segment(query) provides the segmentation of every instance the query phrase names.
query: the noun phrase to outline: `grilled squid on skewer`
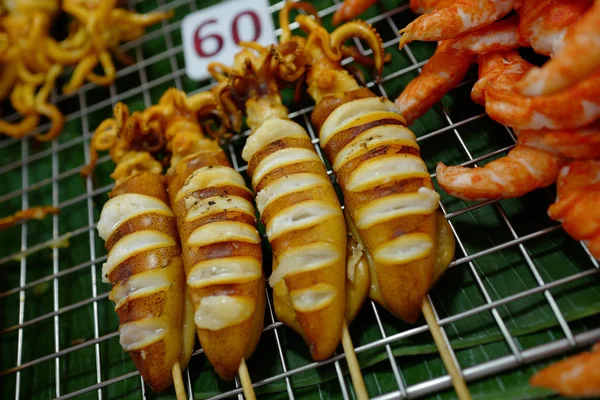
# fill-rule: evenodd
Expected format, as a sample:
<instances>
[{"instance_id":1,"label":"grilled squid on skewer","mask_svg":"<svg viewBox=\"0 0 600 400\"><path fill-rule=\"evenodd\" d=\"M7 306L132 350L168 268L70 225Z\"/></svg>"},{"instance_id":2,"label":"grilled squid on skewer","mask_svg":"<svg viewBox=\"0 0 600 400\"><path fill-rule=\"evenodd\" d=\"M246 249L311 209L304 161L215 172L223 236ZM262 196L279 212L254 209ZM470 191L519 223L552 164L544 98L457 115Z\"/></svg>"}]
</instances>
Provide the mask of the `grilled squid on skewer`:
<instances>
[{"instance_id":1,"label":"grilled squid on skewer","mask_svg":"<svg viewBox=\"0 0 600 400\"><path fill-rule=\"evenodd\" d=\"M334 353L341 339L344 322L346 259L346 229L340 204L325 168L304 128L288 118L288 110L281 102L276 76L282 56L272 46L258 58L249 49L236 56L231 85L237 95L245 100L248 124L252 130L241 155L248 163L248 170L256 195L257 206L273 251L273 272L268 281L274 291L274 307L278 318L301 334L309 346L312 357L316 360L326 359Z\"/></svg>"},{"instance_id":2,"label":"grilled squid on skewer","mask_svg":"<svg viewBox=\"0 0 600 400\"><path fill-rule=\"evenodd\" d=\"M295 43L300 48L297 65L310 65L306 77L308 92L317 103L311 118L314 126L319 130L320 144L336 175L344 197L346 208L367 255L371 269L372 297L405 321L414 322L419 317L422 303L434 280L438 225L436 217L439 196L433 189L430 177L419 151L414 134L405 127L405 121L395 104L385 98L376 96L368 89L359 87L357 83L340 65L341 53L339 49L346 39L355 36L366 41L373 48L375 69L380 72L383 61L383 50L380 36L367 24L357 21L343 25L330 34L309 16L299 15L296 19L309 36L306 40L291 36L287 20L289 9L297 6L289 2L279 16L283 32L281 46Z\"/></svg>"},{"instance_id":3,"label":"grilled squid on skewer","mask_svg":"<svg viewBox=\"0 0 600 400\"><path fill-rule=\"evenodd\" d=\"M187 98L185 94L171 88L162 96L158 105L151 107L144 112L144 126L159 130L166 137L167 147L172 153L170 167L167 173L168 190L181 240L182 256L187 278L187 284L194 310L194 319L198 336L205 354L221 378L228 380L233 379L243 360L250 357L257 345L263 328L265 305L265 285L262 270L262 253L260 236L256 228L256 219L252 192L246 188L244 178L231 167L225 154L216 141L204 137L196 115L208 112L215 108L216 101L211 91Z\"/></svg>"},{"instance_id":4,"label":"grilled squid on skewer","mask_svg":"<svg viewBox=\"0 0 600 400\"><path fill-rule=\"evenodd\" d=\"M185 288L185 279L175 218L169 204L162 167L148 152L130 149L113 158L117 165L113 175L116 185L110 193L110 199L103 207L98 224L99 235L105 241L108 257L102 268L102 281L114 285L108 297L115 303L115 311L119 318L120 343L125 351L129 353L141 375L154 391L162 391L173 384L173 378L188 364L194 344L192 311ZM132 129L139 124L139 114L129 115L127 107L120 103L115 109L115 119L106 120L95 134L95 139L106 144L115 144L129 135L119 131Z\"/></svg>"}]
</instances>

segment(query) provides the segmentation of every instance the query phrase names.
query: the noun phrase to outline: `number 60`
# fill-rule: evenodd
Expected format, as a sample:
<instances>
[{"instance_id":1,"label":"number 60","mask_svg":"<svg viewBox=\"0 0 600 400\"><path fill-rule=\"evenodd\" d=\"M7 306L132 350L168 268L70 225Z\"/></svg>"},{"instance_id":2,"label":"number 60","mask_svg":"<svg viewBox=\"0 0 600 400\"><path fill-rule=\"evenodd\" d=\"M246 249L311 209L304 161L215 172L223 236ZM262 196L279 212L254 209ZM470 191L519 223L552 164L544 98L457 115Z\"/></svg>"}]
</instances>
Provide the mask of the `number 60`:
<instances>
[{"instance_id":1,"label":"number 60","mask_svg":"<svg viewBox=\"0 0 600 400\"><path fill-rule=\"evenodd\" d=\"M204 22L198 26L194 33L194 45L197 55L202 58L206 58L211 57L219 53L223 47L224 43L224 39L222 35L214 33L203 36L200 35L201 30L205 27L217 23L217 19L212 18ZM242 17L249 16L252 22L254 30L254 36L247 41L255 41L261 36L261 25L259 17L255 11L250 10L246 10L237 14L234 18L231 25L231 35L234 42L237 46L241 41L239 30L239 23ZM213 50L208 52L204 50L203 46L207 40L213 39L216 43L216 48Z\"/></svg>"}]
</instances>

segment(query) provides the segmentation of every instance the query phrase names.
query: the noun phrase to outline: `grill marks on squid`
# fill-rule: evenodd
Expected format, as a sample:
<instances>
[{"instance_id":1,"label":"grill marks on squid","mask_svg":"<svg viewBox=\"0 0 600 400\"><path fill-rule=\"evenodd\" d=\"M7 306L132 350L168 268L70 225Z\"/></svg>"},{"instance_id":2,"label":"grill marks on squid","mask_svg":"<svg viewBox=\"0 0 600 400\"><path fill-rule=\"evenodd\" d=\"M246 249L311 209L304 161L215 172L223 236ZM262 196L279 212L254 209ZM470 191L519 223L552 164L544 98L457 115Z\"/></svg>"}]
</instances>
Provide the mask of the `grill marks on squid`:
<instances>
[{"instance_id":1,"label":"grill marks on squid","mask_svg":"<svg viewBox=\"0 0 600 400\"><path fill-rule=\"evenodd\" d=\"M267 120L252 133L243 152L257 197L257 203L273 252L273 273L269 282L276 292L286 294L275 296L276 310L283 306L291 308L297 320L285 322L300 327L301 333L309 345L314 359L328 358L335 350L340 340L344 314L344 294L346 235L342 211L334 189L323 164L315 150L310 138L301 126L287 119L273 118Z\"/></svg>"},{"instance_id":2,"label":"grill marks on squid","mask_svg":"<svg viewBox=\"0 0 600 400\"><path fill-rule=\"evenodd\" d=\"M159 391L172 384L171 368L182 356L184 341L182 327L184 319L184 275L181 260L181 254L174 217L166 201L165 183L162 176L146 172L134 175L116 187L111 193L111 198L103 208L97 228L108 250L108 258L103 267L103 281L113 284L109 297L115 304L115 309L120 321L120 342L124 350L130 353L139 371L154 390Z\"/></svg>"},{"instance_id":3,"label":"grill marks on squid","mask_svg":"<svg viewBox=\"0 0 600 400\"><path fill-rule=\"evenodd\" d=\"M322 122L320 137L326 156L330 161L343 192L346 206L374 262L376 275L386 307L405 320L414 322L420 313L420 305L431 284L435 251L435 211L438 205L439 196L433 189L427 168L421 158L414 134L404 126L398 110L393 103L384 98L371 97L353 98L349 93L347 102L336 106ZM323 110L317 105L315 115L323 115Z\"/></svg>"}]
</instances>

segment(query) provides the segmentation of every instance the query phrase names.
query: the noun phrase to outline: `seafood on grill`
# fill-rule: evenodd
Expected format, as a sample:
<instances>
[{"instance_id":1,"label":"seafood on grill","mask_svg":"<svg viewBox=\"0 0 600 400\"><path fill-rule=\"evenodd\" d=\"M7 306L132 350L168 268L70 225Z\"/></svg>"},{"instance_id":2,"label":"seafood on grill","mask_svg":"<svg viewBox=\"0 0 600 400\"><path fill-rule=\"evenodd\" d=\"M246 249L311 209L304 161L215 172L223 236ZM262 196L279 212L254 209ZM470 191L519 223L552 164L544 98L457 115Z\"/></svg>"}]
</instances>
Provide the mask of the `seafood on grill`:
<instances>
[{"instance_id":1,"label":"seafood on grill","mask_svg":"<svg viewBox=\"0 0 600 400\"><path fill-rule=\"evenodd\" d=\"M600 396L600 361L600 343L596 343L591 349L554 363L541 370L531 377L530 382L532 386L551 389L564 396L573 397L596 397Z\"/></svg>"},{"instance_id":2,"label":"seafood on grill","mask_svg":"<svg viewBox=\"0 0 600 400\"><path fill-rule=\"evenodd\" d=\"M572 13L564 12L560 15L573 25L565 25L560 34L564 37L558 51L554 51L554 56L541 67L532 69L519 84L520 92L528 96L547 96L556 95L574 88L585 80L592 79L600 70L600 2L595 1L591 8L586 9L592 1L580 1L574 1L569 7L575 9Z\"/></svg>"},{"instance_id":3,"label":"seafood on grill","mask_svg":"<svg viewBox=\"0 0 600 400\"><path fill-rule=\"evenodd\" d=\"M49 206L38 206L22 210L16 212L11 215L6 217L0 218L0 230L7 229L22 221L33 220L43 220L46 216L51 214L56 215L60 212L60 208Z\"/></svg>"},{"instance_id":4,"label":"seafood on grill","mask_svg":"<svg viewBox=\"0 0 600 400\"><path fill-rule=\"evenodd\" d=\"M376 3L376 0L344 0L341 6L335 11L333 18L333 24L338 25L342 23L356 18L370 7ZM410 7L412 11L418 14L424 14L432 12L438 9L446 8L457 0L410 0Z\"/></svg>"},{"instance_id":5,"label":"seafood on grill","mask_svg":"<svg viewBox=\"0 0 600 400\"><path fill-rule=\"evenodd\" d=\"M549 56L555 54L562 48L568 29L579 20L586 11L591 7L593 0L522 0L521 5L515 9L519 16L519 24L516 37L517 41L523 46L530 47L537 53Z\"/></svg>"},{"instance_id":6,"label":"seafood on grill","mask_svg":"<svg viewBox=\"0 0 600 400\"><path fill-rule=\"evenodd\" d=\"M120 345L129 353L144 380L155 391L161 391L171 386L174 380L181 381L181 369L186 367L190 359L194 343L194 317L185 286L185 277L175 217L170 206L161 164L147 151L136 150L132 148L119 152L111 152L117 167L112 175L116 185L109 194L110 200L104 204L97 227L100 237L105 241L108 257L102 268L102 281L113 285L109 297L115 304L115 311L119 318ZM126 105L118 104L115 108L115 117L104 122L94 134L96 142L101 143L109 148L122 140L121 130L135 129L141 122L139 112L130 115Z\"/></svg>"},{"instance_id":7,"label":"seafood on grill","mask_svg":"<svg viewBox=\"0 0 600 400\"><path fill-rule=\"evenodd\" d=\"M468 200L480 200L519 197L536 189L546 187L554 183L561 167L567 161L559 155L542 150L518 144L508 155L495 160L479 168L471 168L456 166L448 167L442 163L438 164L436 171L436 178L442 189L453 196Z\"/></svg>"},{"instance_id":8,"label":"seafood on grill","mask_svg":"<svg viewBox=\"0 0 600 400\"><path fill-rule=\"evenodd\" d=\"M287 74L280 75L281 67L294 69L293 64L282 65L286 57L273 46L266 48L251 44L253 50L245 49L236 55L229 80L236 97L243 102L251 132L242 151L242 158L249 163L247 171L256 195L257 207L273 252L273 267L269 282L273 289L274 307L278 319L299 333L308 345L313 359L322 360L330 357L339 345L345 323L346 291L345 283L346 273L347 234L343 213L334 188L308 134L303 127L288 118L288 110L282 103L279 93L278 80ZM353 273L368 287L368 271L363 268L359 271L353 263ZM359 245L350 243L350 251ZM357 263L362 258L358 252Z\"/></svg>"},{"instance_id":9,"label":"seafood on grill","mask_svg":"<svg viewBox=\"0 0 600 400\"><path fill-rule=\"evenodd\" d=\"M0 133L16 138L22 137L38 126L41 116L47 117L51 122L51 128L47 133L37 135L38 140L47 141L54 139L60 132L64 124L64 118L58 109L47 100L62 69L62 65L51 58L71 57L61 51L51 55L57 44L49 35L51 20L59 10L59 0L32 1L18 0L4 3L7 13L0 18L0 100L9 97L14 108L23 118L17 122L0 121Z\"/></svg>"},{"instance_id":10,"label":"seafood on grill","mask_svg":"<svg viewBox=\"0 0 600 400\"><path fill-rule=\"evenodd\" d=\"M226 155L215 140L204 137L198 118L215 112L223 114L218 109L223 85L212 91L204 92L189 97L175 89L166 90L158 104L143 111L143 127L160 132L164 135L167 150L171 153L169 168L166 175L170 200L181 240L182 257L187 279L187 288L193 305L195 327L204 353L220 377L225 380L232 380L243 362L252 355L262 333L265 309L265 281L262 270L262 251L252 193L245 185L244 178L232 168Z\"/></svg>"},{"instance_id":11,"label":"seafood on grill","mask_svg":"<svg viewBox=\"0 0 600 400\"><path fill-rule=\"evenodd\" d=\"M413 323L421 315L422 302L434 281L437 249L438 222L436 215L439 197L433 188L427 168L419 155L419 148L413 133L405 127L405 121L394 103L383 97L378 97L366 88L360 88L358 84L340 64L341 45L350 37L358 37L368 43L373 50L375 71L380 74L383 62L383 49L380 37L369 25L361 21L346 23L330 34L320 26L317 19L307 15L297 15L296 20L309 35L307 40L293 36L286 30L288 13L280 13L280 24L282 28L281 45L290 46L295 42L300 65L310 66L306 73L308 92L316 103L311 119L319 134L321 148L332 166L344 196L346 211L367 256L371 273L371 297L402 319ZM288 3L284 8L291 9L298 3Z\"/></svg>"},{"instance_id":12,"label":"seafood on grill","mask_svg":"<svg viewBox=\"0 0 600 400\"><path fill-rule=\"evenodd\" d=\"M515 0L457 0L448 6L420 16L401 30L401 36L399 44L400 48L413 40L430 41L437 41L457 38L462 35L488 25L502 18L512 11L515 5Z\"/></svg>"},{"instance_id":13,"label":"seafood on grill","mask_svg":"<svg viewBox=\"0 0 600 400\"><path fill-rule=\"evenodd\" d=\"M585 242L589 251L596 259L600 259L600 209L598 205L600 201L600 160L575 161L562 168L559 174L557 182L557 201L549 207L548 213L551 218L561 222L565 231L576 240L581 240Z\"/></svg>"},{"instance_id":14,"label":"seafood on grill","mask_svg":"<svg viewBox=\"0 0 600 400\"><path fill-rule=\"evenodd\" d=\"M119 60L126 63L132 63L129 57L118 48L121 43L135 39L143 35L145 28L149 26L172 17L173 12L154 12L146 14L140 14L117 7L117 0L63 0L62 9L76 20L70 42L79 42L80 46L85 49L77 62L70 80L63 88L64 93L74 93L86 80L97 84L106 86L114 82L116 72L111 53ZM101 65L105 75L98 75L94 71L97 65Z\"/></svg>"}]
</instances>

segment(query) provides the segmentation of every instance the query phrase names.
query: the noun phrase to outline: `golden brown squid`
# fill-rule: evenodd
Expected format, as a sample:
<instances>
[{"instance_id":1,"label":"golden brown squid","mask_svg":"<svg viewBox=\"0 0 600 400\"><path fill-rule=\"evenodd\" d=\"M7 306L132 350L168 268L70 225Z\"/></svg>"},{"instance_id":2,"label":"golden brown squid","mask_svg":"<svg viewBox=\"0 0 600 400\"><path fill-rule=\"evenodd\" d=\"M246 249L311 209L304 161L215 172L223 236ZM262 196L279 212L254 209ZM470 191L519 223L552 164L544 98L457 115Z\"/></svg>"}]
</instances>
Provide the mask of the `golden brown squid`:
<instances>
[{"instance_id":1,"label":"golden brown squid","mask_svg":"<svg viewBox=\"0 0 600 400\"><path fill-rule=\"evenodd\" d=\"M378 97L366 88L360 88L356 81L340 66L341 46L352 35L365 40L373 50L375 68L380 74L383 61L383 48L378 34L367 24L357 21L343 25L330 34L309 16L301 15L295 17L302 29L310 33L307 40L291 37L288 25L288 12L299 3L288 3L280 15L280 25L283 29L282 44L294 42L302 49L298 64L310 66L306 76L309 93L317 103L311 118L314 125L319 129L320 145L332 166L344 196L346 209L350 214L349 222L355 227L358 241L364 246L371 269L371 297L405 321L414 322L419 317L423 300L433 283L437 248L436 243L438 224L436 217L439 197L433 189L428 171L421 158L414 134L405 127L405 121L395 104L383 97Z\"/></svg>"},{"instance_id":2,"label":"golden brown squid","mask_svg":"<svg viewBox=\"0 0 600 400\"><path fill-rule=\"evenodd\" d=\"M34 1L18 0L13 2L6 2L7 14L1 18L0 41L0 61L3 65L0 76L0 99L9 95L13 107L24 118L15 124L0 120L0 133L17 138L23 137L38 125L41 116L47 117L53 124L46 134L36 136L39 140L46 141L53 140L60 132L64 124L64 118L58 109L47 101L56 80L62 71L62 66L50 58L50 50L55 42L49 35L51 19L57 13L59 6L58 0Z\"/></svg>"},{"instance_id":3,"label":"golden brown squid","mask_svg":"<svg viewBox=\"0 0 600 400\"><path fill-rule=\"evenodd\" d=\"M116 71L111 56L112 52L119 60L130 63L129 57L120 51L118 47L122 42L132 40L143 35L145 28L156 23L172 17L173 12L155 12L147 14L139 14L117 7L117 0L63 0L62 9L77 20L75 31L70 39L70 47L74 47L76 42L80 42L80 45L86 50L78 49L82 54L79 58L71 79L63 88L64 93L71 93L77 90L86 80L101 85L108 85L114 82ZM99 63L102 67L105 75L97 75L92 71ZM83 41L77 37L84 37L87 39Z\"/></svg>"},{"instance_id":4,"label":"golden brown squid","mask_svg":"<svg viewBox=\"0 0 600 400\"><path fill-rule=\"evenodd\" d=\"M219 375L226 380L233 379L240 366L254 351L262 333L265 308L265 285L262 269L261 239L256 227L256 219L252 192L246 188L244 178L232 168L225 154L216 141L204 137L197 118L197 114L206 115L218 106L215 92L204 92L188 98L184 93L171 88L161 97L159 104L144 111L143 126L162 132L167 142L167 148L172 154L167 176L168 190L181 239L182 256L187 278L187 284L194 310L194 318L198 336L205 354Z\"/></svg>"},{"instance_id":5,"label":"golden brown squid","mask_svg":"<svg viewBox=\"0 0 600 400\"><path fill-rule=\"evenodd\" d=\"M276 82L283 58L273 46L268 49L252 46L261 53L259 59L250 49L237 54L231 76L231 86L238 97L244 99L248 124L252 131L241 154L248 163L248 170L256 195L257 206L273 251L273 273L268 280L274 291L274 307L278 318L302 335L309 347L314 360L326 359L334 353L340 341L344 324L346 260L347 243L344 217L334 189L325 168L304 128L288 118L288 110L282 103Z\"/></svg>"},{"instance_id":6,"label":"golden brown squid","mask_svg":"<svg viewBox=\"0 0 600 400\"><path fill-rule=\"evenodd\" d=\"M185 278L174 214L170 207L161 164L152 158L150 152L137 150L132 146L122 145L123 151L110 153L117 165L112 176L116 185L110 193L110 199L103 207L97 227L100 236L106 243L108 257L102 268L103 281L114 285L108 297L115 302L115 309L120 321L120 342L124 350L129 353L141 375L154 391L164 390L173 384L173 379L181 380L181 369L186 367L190 359L194 343L193 316L185 286ZM135 136L140 126L140 113L130 114L125 105L119 103L115 109L115 118L105 121L94 134L94 141L110 148L127 136Z\"/></svg>"}]
</instances>

